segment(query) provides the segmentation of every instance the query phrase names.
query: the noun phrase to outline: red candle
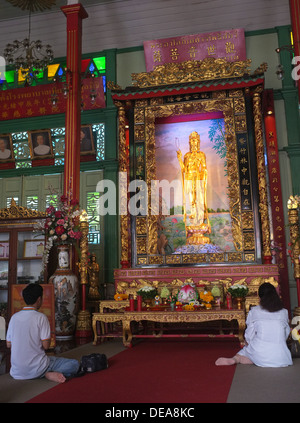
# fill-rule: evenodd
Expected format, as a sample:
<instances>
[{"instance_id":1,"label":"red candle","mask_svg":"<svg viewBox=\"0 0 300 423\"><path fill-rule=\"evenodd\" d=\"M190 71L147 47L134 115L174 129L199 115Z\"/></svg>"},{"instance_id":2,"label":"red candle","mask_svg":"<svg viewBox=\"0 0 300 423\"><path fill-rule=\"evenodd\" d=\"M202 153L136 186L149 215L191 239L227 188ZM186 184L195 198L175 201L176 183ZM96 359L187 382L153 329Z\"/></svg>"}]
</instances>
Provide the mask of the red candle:
<instances>
[{"instance_id":1,"label":"red candle","mask_svg":"<svg viewBox=\"0 0 300 423\"><path fill-rule=\"evenodd\" d=\"M132 298L129 299L130 307L130 311L134 311L134 299Z\"/></svg>"},{"instance_id":2,"label":"red candle","mask_svg":"<svg viewBox=\"0 0 300 423\"><path fill-rule=\"evenodd\" d=\"M137 311L142 311L142 297L143 296L139 295L137 297Z\"/></svg>"},{"instance_id":3,"label":"red candle","mask_svg":"<svg viewBox=\"0 0 300 423\"><path fill-rule=\"evenodd\" d=\"M228 293L227 292L226 299L227 305L227 309L232 309L232 299L230 294Z\"/></svg>"}]
</instances>

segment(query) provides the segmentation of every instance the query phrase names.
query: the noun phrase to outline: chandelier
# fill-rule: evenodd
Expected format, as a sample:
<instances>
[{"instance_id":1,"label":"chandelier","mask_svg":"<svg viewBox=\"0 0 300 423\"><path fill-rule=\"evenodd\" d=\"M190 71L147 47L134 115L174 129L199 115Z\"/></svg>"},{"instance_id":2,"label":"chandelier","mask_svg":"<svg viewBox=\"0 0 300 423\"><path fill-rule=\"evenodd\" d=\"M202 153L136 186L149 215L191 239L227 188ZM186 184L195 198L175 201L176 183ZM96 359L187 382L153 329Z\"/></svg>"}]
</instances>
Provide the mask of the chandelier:
<instances>
[{"instance_id":1,"label":"chandelier","mask_svg":"<svg viewBox=\"0 0 300 423\"><path fill-rule=\"evenodd\" d=\"M54 56L52 48L49 44L43 45L40 40L32 41L30 37L31 33L31 11L48 7L56 1L51 0L34 0L30 2L27 0L7 0L15 6L21 7L23 9L29 9L29 26L28 37L21 41L16 40L11 43L7 44L3 54L7 64L14 67L17 72L21 72L22 76L27 84L30 85L35 77L42 71L46 69L49 64L53 61Z\"/></svg>"}]
</instances>

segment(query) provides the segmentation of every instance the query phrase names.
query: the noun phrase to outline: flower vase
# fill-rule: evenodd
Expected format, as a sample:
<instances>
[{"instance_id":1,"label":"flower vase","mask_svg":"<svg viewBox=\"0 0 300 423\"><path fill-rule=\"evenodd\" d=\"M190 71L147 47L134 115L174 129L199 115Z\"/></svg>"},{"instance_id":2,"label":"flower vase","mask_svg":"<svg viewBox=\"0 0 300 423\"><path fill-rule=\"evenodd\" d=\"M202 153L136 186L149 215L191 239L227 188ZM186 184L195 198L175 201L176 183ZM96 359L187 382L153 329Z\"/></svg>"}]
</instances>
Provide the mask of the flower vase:
<instances>
[{"instance_id":1,"label":"flower vase","mask_svg":"<svg viewBox=\"0 0 300 423\"><path fill-rule=\"evenodd\" d=\"M146 308L148 312L150 308L150 307L152 304L152 299L145 299L143 300L146 305Z\"/></svg>"},{"instance_id":2,"label":"flower vase","mask_svg":"<svg viewBox=\"0 0 300 423\"><path fill-rule=\"evenodd\" d=\"M55 306L55 326L56 338L59 340L68 340L73 338L76 327L76 320L79 307L79 285L77 276L73 273L71 265L71 245L60 245L57 247L58 253L58 266L54 273L49 279L49 283L53 284L54 288Z\"/></svg>"},{"instance_id":3,"label":"flower vase","mask_svg":"<svg viewBox=\"0 0 300 423\"><path fill-rule=\"evenodd\" d=\"M237 309L240 310L242 309L243 302L244 298L242 297L236 297Z\"/></svg>"}]
</instances>

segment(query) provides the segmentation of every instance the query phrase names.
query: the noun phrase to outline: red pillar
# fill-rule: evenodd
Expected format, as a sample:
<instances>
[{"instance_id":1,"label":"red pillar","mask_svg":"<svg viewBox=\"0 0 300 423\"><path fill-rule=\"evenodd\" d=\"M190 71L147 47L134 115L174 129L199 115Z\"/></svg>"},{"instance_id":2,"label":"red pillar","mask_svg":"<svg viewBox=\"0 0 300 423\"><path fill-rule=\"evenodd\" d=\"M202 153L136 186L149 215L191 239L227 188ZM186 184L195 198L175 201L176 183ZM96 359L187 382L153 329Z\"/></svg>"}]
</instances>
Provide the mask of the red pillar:
<instances>
[{"instance_id":1,"label":"red pillar","mask_svg":"<svg viewBox=\"0 0 300 423\"><path fill-rule=\"evenodd\" d=\"M67 19L67 81L69 90L67 100L65 126L65 153L64 176L64 195L79 200L80 188L80 138L81 116L81 69L82 37L82 20L89 16L81 4L62 6L61 8Z\"/></svg>"},{"instance_id":2,"label":"red pillar","mask_svg":"<svg viewBox=\"0 0 300 423\"><path fill-rule=\"evenodd\" d=\"M286 251L285 228L282 197L280 173L278 147L277 138L276 123L274 105L273 90L265 90L263 100L263 109L266 143L266 149L268 165L268 170L270 193L270 200L272 212L272 218L274 242L281 250L276 253L276 264L278 265L280 278L280 288L283 302L286 308L290 311L290 304L289 283Z\"/></svg>"}]
</instances>

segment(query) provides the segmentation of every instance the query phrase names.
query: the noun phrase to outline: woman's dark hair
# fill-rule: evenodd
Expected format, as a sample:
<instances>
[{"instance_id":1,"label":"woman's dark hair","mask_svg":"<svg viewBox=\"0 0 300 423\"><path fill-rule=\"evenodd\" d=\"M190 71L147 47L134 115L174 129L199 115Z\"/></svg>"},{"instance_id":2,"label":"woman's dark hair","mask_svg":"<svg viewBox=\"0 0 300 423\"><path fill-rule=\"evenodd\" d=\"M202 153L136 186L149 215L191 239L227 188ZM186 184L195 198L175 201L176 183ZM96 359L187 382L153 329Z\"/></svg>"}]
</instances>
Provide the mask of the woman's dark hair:
<instances>
[{"instance_id":1,"label":"woman's dark hair","mask_svg":"<svg viewBox=\"0 0 300 423\"><path fill-rule=\"evenodd\" d=\"M260 303L261 307L270 312L273 312L281 310L283 308L283 304L275 288L272 284L268 283L264 283L259 287L258 294L260 298Z\"/></svg>"},{"instance_id":2,"label":"woman's dark hair","mask_svg":"<svg viewBox=\"0 0 300 423\"><path fill-rule=\"evenodd\" d=\"M38 298L43 296L43 288L41 285L32 283L30 284L29 284L24 288L22 292L23 298L26 304L29 305L34 305Z\"/></svg>"}]
</instances>

